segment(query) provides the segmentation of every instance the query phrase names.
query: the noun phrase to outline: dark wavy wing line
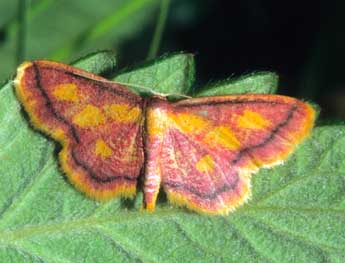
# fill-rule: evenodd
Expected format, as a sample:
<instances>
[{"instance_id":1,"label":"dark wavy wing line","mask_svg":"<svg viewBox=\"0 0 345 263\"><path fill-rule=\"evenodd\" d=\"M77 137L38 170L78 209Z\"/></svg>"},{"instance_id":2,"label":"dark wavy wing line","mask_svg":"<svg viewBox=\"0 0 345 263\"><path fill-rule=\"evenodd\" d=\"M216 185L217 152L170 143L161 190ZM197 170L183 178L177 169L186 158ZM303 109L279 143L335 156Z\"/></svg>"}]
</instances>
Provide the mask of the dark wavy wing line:
<instances>
[{"instance_id":1,"label":"dark wavy wing line","mask_svg":"<svg viewBox=\"0 0 345 263\"><path fill-rule=\"evenodd\" d=\"M45 90L43 89L41 81L40 72L38 66L33 61L33 67L35 74L36 87L40 92L45 101L46 107L51 111L55 118L65 124L68 128L72 137L76 143L80 143L80 139L78 134L75 128L61 115L55 110L49 97ZM73 150L71 150L71 156L73 160L77 165L81 167L89 174L91 179L98 183L107 183L112 182L116 180L121 180L134 181L137 179L135 178L124 175L112 175L105 178L101 178L96 175L87 165L79 161L75 154ZM83 77L79 75L73 75L73 76L90 80L87 78ZM107 89L108 91L113 90L108 87ZM74 73L64 71L65 73L69 73L73 74ZM107 87L103 85L102 87Z\"/></svg>"},{"instance_id":2,"label":"dark wavy wing line","mask_svg":"<svg viewBox=\"0 0 345 263\"><path fill-rule=\"evenodd\" d=\"M256 145L244 148L239 151L234 159L230 161L230 165L234 165L239 162L244 155L249 153L252 150L258 148L263 147L272 141L279 132L281 130L291 121L295 112L298 109L296 105L293 105L290 109L286 118L281 122L272 130L269 136L265 138L262 142ZM189 192L203 199L208 199L212 200L216 198L220 193L226 192L235 188L239 180L237 172L237 177L234 183L230 184L225 183L222 187L218 188L211 193L206 194L197 190L197 189L182 183L171 183L167 182L163 184L169 187L177 189L181 189Z\"/></svg>"},{"instance_id":3,"label":"dark wavy wing line","mask_svg":"<svg viewBox=\"0 0 345 263\"><path fill-rule=\"evenodd\" d=\"M105 84L111 82L107 80L103 81L95 79L91 79L85 76L66 70L58 68L53 68L48 66L40 65L39 67L43 68L44 69L52 70L60 72L64 74L72 76L78 79L82 79L88 81L92 80L93 82L97 82L97 85L101 87L100 88L116 95L127 99L132 100L138 101L138 97L140 102L141 98L141 97L135 94L131 94L131 91L126 92L118 89L114 89L113 87L109 87L109 85ZM34 62L32 63L36 65L36 67L38 67L36 63Z\"/></svg>"}]
</instances>

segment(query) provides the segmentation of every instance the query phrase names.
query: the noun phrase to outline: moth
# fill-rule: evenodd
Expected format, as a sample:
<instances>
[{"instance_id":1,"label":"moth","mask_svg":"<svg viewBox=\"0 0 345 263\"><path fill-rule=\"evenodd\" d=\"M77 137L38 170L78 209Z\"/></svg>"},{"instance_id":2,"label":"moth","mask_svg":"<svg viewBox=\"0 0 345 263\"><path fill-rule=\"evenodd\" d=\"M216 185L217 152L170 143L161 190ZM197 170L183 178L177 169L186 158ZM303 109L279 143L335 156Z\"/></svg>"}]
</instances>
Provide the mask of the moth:
<instances>
[{"instance_id":1,"label":"moth","mask_svg":"<svg viewBox=\"0 0 345 263\"><path fill-rule=\"evenodd\" d=\"M170 203L188 208L199 213L226 215L248 199L251 191L250 187L251 176L263 167L268 168L284 162L300 142L308 136L314 124L315 112L309 104L293 98L279 95L250 94L207 97L185 99L175 102L170 102L163 96L155 96L143 98L123 86L77 68L57 62L39 60L23 63L19 68L14 82L16 94L28 115L34 127L42 131L60 143L62 148L59 154L59 162L62 169L72 184L87 195L98 200L103 200L115 197L133 198L136 194L137 182L140 175L144 175L144 207L150 211L154 211L158 192L162 186Z\"/></svg>"}]
</instances>

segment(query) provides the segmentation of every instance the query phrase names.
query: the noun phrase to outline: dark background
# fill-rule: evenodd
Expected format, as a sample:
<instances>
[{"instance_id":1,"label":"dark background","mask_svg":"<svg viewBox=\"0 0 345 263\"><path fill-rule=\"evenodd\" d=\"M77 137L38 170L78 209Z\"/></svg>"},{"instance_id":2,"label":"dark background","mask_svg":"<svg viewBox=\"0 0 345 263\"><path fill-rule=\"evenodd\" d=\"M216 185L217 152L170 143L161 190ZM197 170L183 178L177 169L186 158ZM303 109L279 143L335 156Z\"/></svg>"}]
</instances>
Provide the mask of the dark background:
<instances>
[{"instance_id":1,"label":"dark background","mask_svg":"<svg viewBox=\"0 0 345 263\"><path fill-rule=\"evenodd\" d=\"M279 1L257 0L233 1L213 1L192 0L188 1L173 1L169 12L169 16L163 38L160 53L179 50L195 53L197 72L197 84L200 86L208 82L257 71L265 70L274 71L280 75L280 93L315 101L322 106L322 117L340 119L345 117L345 82L344 78L345 40L345 1ZM148 43L151 36L152 27L138 36L136 40L123 49L131 50L131 56L136 59L142 51L134 48L140 40ZM131 61L130 57L126 60Z\"/></svg>"},{"instance_id":2,"label":"dark background","mask_svg":"<svg viewBox=\"0 0 345 263\"><path fill-rule=\"evenodd\" d=\"M275 71L280 77L280 86L279 93L317 102L322 108L321 117L325 119L345 120L345 0L302 1L245 0L241 1L225 0L170 0L170 7L158 55L174 52L192 52L195 56L197 73L195 89L211 82L259 71ZM23 60L42 59L50 59L68 63L97 50L111 49L115 52L119 61L119 68L138 64L146 59L159 13L159 7L163 0L104 0L100 1L88 0L58 0L53 1L41 0L0 0L0 80L12 79L17 67Z\"/></svg>"}]
</instances>

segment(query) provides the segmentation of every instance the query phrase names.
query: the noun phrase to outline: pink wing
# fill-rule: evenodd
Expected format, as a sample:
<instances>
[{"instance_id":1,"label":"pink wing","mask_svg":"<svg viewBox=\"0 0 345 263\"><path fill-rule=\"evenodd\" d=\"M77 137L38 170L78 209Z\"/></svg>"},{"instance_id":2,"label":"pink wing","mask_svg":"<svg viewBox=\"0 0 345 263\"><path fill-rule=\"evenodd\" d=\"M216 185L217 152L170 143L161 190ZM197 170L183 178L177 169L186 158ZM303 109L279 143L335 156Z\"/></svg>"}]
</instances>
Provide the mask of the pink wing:
<instances>
[{"instance_id":1,"label":"pink wing","mask_svg":"<svg viewBox=\"0 0 345 263\"><path fill-rule=\"evenodd\" d=\"M270 167L284 161L298 143L308 135L313 125L315 114L313 109L307 104L292 98L273 95L239 95L185 100L173 104L158 98L154 98L147 111L147 128L148 136L146 145L147 151L147 161L145 185L145 197L147 208L153 210L160 183L166 192L169 200L173 203L185 206L196 211L211 214L225 214L244 202L250 195L250 176L261 167Z\"/></svg>"},{"instance_id":2,"label":"pink wing","mask_svg":"<svg viewBox=\"0 0 345 263\"><path fill-rule=\"evenodd\" d=\"M129 197L134 196L136 192L136 183L144 162L142 136L143 114L142 115L143 103L142 98L123 87L100 77L70 66L55 62L39 60L25 63L18 70L18 74L15 82L17 95L29 115L34 126L52 137L61 143L62 149L59 155L61 167L75 186L90 196L99 199L104 199L119 195Z\"/></svg>"}]
</instances>

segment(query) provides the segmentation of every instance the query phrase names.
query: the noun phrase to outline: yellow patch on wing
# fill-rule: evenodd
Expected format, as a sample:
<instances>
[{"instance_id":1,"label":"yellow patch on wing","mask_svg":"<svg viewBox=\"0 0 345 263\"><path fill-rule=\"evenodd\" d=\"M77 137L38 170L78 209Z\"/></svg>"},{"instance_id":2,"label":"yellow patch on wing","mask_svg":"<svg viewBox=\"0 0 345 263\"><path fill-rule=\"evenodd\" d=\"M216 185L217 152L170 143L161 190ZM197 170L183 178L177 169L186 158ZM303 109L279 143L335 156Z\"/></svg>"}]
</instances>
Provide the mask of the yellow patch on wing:
<instances>
[{"instance_id":1,"label":"yellow patch on wing","mask_svg":"<svg viewBox=\"0 0 345 263\"><path fill-rule=\"evenodd\" d=\"M61 143L66 140L65 136L65 132L60 128L58 128L51 131L51 133L52 137L57 140L61 142Z\"/></svg>"},{"instance_id":2,"label":"yellow patch on wing","mask_svg":"<svg viewBox=\"0 0 345 263\"><path fill-rule=\"evenodd\" d=\"M230 150L237 150L241 145L240 141L236 138L235 134L227 127L223 126L219 126L214 128L206 134L203 140L209 145L216 147L219 145L224 147Z\"/></svg>"},{"instance_id":3,"label":"yellow patch on wing","mask_svg":"<svg viewBox=\"0 0 345 263\"><path fill-rule=\"evenodd\" d=\"M173 120L181 131L185 133L192 133L197 134L202 132L209 124L210 123L203 118L192 114L185 113L182 113L178 114L169 114L169 118Z\"/></svg>"},{"instance_id":4,"label":"yellow patch on wing","mask_svg":"<svg viewBox=\"0 0 345 263\"><path fill-rule=\"evenodd\" d=\"M62 151L59 153L59 157L62 168L66 173L66 174L72 183L74 185L81 191L89 196L98 200L108 200L111 198L119 196L130 198L134 198L136 191L136 183L130 182L126 182L117 184L114 188L110 189L104 188L96 188L91 184L90 184L85 180L88 176L81 171L73 167L70 162L71 158L71 151L69 143L64 143Z\"/></svg>"},{"instance_id":5,"label":"yellow patch on wing","mask_svg":"<svg viewBox=\"0 0 345 263\"><path fill-rule=\"evenodd\" d=\"M78 91L77 93L78 88L76 84L75 84L69 83L71 84L62 84L55 86L53 92L52 92L54 96L57 100L73 102L75 102L79 101Z\"/></svg>"},{"instance_id":6,"label":"yellow patch on wing","mask_svg":"<svg viewBox=\"0 0 345 263\"><path fill-rule=\"evenodd\" d=\"M138 121L141 113L141 111L139 107L132 107L132 109L129 105L125 104L110 104L112 105L108 105L104 106L104 111L107 117L108 117L117 122L122 122L129 123Z\"/></svg>"},{"instance_id":7,"label":"yellow patch on wing","mask_svg":"<svg viewBox=\"0 0 345 263\"><path fill-rule=\"evenodd\" d=\"M240 128L251 129L265 129L271 125L271 122L258 113L249 110L245 110L243 114L238 119L237 123Z\"/></svg>"},{"instance_id":8,"label":"yellow patch on wing","mask_svg":"<svg viewBox=\"0 0 345 263\"><path fill-rule=\"evenodd\" d=\"M204 155L196 164L196 169L200 172L205 173L209 173L213 171L214 167L214 161L211 155Z\"/></svg>"},{"instance_id":9,"label":"yellow patch on wing","mask_svg":"<svg viewBox=\"0 0 345 263\"><path fill-rule=\"evenodd\" d=\"M106 118L105 117L99 108L89 104L83 108L80 112L73 117L73 122L83 128L93 127L104 124L106 122Z\"/></svg>"},{"instance_id":10,"label":"yellow patch on wing","mask_svg":"<svg viewBox=\"0 0 345 263\"><path fill-rule=\"evenodd\" d=\"M99 138L96 142L95 147L95 153L98 157L99 156L103 158L106 158L112 155L113 153L113 151L111 149L104 140L100 139Z\"/></svg>"}]
</instances>

